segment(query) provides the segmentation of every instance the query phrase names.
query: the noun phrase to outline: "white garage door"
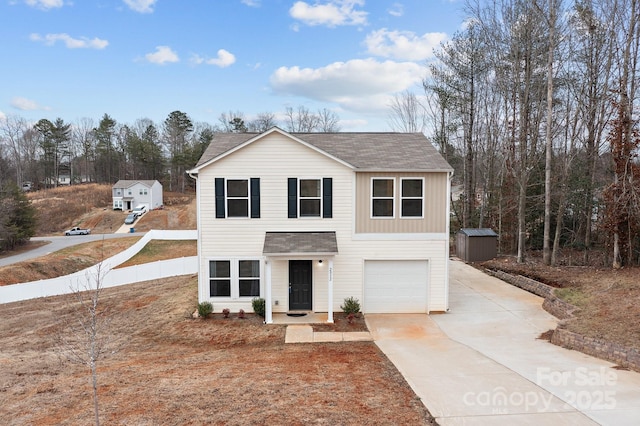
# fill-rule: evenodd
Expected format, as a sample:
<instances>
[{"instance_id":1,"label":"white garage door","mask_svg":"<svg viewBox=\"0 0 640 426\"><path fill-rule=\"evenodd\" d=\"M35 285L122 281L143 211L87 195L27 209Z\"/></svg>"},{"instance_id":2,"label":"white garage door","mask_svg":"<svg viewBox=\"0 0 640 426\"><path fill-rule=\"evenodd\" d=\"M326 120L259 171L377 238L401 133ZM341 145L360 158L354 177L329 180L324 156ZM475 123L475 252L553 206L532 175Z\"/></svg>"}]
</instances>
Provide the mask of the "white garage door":
<instances>
[{"instance_id":1,"label":"white garage door","mask_svg":"<svg viewBox=\"0 0 640 426\"><path fill-rule=\"evenodd\" d=\"M427 292L428 264L426 260L367 260L364 266L364 304L363 309L365 313L427 313Z\"/></svg>"}]
</instances>

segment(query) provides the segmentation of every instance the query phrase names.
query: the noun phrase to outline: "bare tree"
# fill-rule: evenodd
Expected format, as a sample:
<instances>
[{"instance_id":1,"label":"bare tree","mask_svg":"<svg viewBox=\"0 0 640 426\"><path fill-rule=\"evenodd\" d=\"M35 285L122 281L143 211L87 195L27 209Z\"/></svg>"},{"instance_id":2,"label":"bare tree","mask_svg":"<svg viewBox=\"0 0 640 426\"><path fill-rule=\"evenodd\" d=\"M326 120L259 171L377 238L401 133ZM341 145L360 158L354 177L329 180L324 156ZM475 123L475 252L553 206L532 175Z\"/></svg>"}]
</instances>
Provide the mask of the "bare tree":
<instances>
[{"instance_id":1,"label":"bare tree","mask_svg":"<svg viewBox=\"0 0 640 426\"><path fill-rule=\"evenodd\" d=\"M95 422L96 426L100 425L98 390L98 364L107 355L115 352L118 348L118 343L110 330L111 318L109 308L105 307L101 300L105 274L102 262L97 265L94 275L88 274L84 284L78 284L72 289L75 300L73 307L73 320L65 324L57 337L58 349L61 356L66 360L73 363L86 366L90 370Z\"/></svg>"},{"instance_id":2,"label":"bare tree","mask_svg":"<svg viewBox=\"0 0 640 426\"><path fill-rule=\"evenodd\" d=\"M255 119L249 122L248 127L249 131L253 132L257 132L261 133L277 125L275 114L270 112L263 112L259 113Z\"/></svg>"},{"instance_id":3,"label":"bare tree","mask_svg":"<svg viewBox=\"0 0 640 426\"><path fill-rule=\"evenodd\" d=\"M426 119L425 108L414 92L407 90L399 94L395 94L390 106L391 111L389 115L388 122L391 129L395 132L418 133L424 131L426 126Z\"/></svg>"},{"instance_id":4,"label":"bare tree","mask_svg":"<svg viewBox=\"0 0 640 426\"><path fill-rule=\"evenodd\" d=\"M325 133L332 133L339 132L340 130L339 122L340 120L339 116L334 112L326 108L322 108L324 109L318 111L317 115L318 119L318 131Z\"/></svg>"},{"instance_id":5,"label":"bare tree","mask_svg":"<svg viewBox=\"0 0 640 426\"><path fill-rule=\"evenodd\" d=\"M24 166L23 168L24 157L23 146L21 142L24 134L29 127L25 119L21 117L13 115L7 115L4 119L0 119L0 139L8 148L14 163L16 171L16 182L20 187L23 180Z\"/></svg>"},{"instance_id":6,"label":"bare tree","mask_svg":"<svg viewBox=\"0 0 640 426\"><path fill-rule=\"evenodd\" d=\"M313 114L309 109L301 105L295 110L291 107L287 107L285 111L287 131L301 133L310 133L316 131L319 123L319 119L317 115Z\"/></svg>"}]
</instances>

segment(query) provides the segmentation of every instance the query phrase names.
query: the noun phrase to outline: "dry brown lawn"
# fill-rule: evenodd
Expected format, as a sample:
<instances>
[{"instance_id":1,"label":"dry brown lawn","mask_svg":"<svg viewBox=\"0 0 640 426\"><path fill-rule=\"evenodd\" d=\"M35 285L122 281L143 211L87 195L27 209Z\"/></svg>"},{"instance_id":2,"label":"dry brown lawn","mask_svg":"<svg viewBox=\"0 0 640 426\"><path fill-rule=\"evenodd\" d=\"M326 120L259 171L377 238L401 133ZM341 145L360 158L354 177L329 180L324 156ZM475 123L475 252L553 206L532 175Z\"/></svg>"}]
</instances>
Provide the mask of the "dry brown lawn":
<instances>
[{"instance_id":1,"label":"dry brown lawn","mask_svg":"<svg viewBox=\"0 0 640 426\"><path fill-rule=\"evenodd\" d=\"M51 235L59 235L66 229L76 226L91 229L93 233L112 233L122 226L128 212L112 210L112 186L103 184L83 184L37 191L28 193L28 197L37 211L37 228L36 235L40 236ZM145 232L151 229L196 229L196 210L194 194L186 194L163 191L164 209L151 211L144 215L134 226L136 230Z\"/></svg>"},{"instance_id":2,"label":"dry brown lawn","mask_svg":"<svg viewBox=\"0 0 640 426\"><path fill-rule=\"evenodd\" d=\"M319 424L415 425L432 423L432 418L397 370L372 342L306 344L284 344L285 326L265 325L253 314L247 319L230 318L194 319L187 316L194 308L197 297L196 277L179 277L104 290L101 305L110 309L111 324L109 334L112 343L119 345L119 350L99 362L98 375L101 420L103 424L152 425L235 425L258 424L298 425ZM56 338L76 315L69 295L2 305L0 312L0 418L5 425L67 425L92 424L93 418L89 369L60 359Z\"/></svg>"},{"instance_id":3,"label":"dry brown lawn","mask_svg":"<svg viewBox=\"0 0 640 426\"><path fill-rule=\"evenodd\" d=\"M0 267L0 286L33 281L63 276L82 270L118 253L133 245L140 237L124 237L80 244L52 253L48 255L2 267Z\"/></svg>"},{"instance_id":4,"label":"dry brown lawn","mask_svg":"<svg viewBox=\"0 0 640 426\"><path fill-rule=\"evenodd\" d=\"M177 257L197 256L197 243L193 240L151 240L135 255L132 258L116 267L119 268L125 267L163 260L173 259Z\"/></svg>"}]
</instances>

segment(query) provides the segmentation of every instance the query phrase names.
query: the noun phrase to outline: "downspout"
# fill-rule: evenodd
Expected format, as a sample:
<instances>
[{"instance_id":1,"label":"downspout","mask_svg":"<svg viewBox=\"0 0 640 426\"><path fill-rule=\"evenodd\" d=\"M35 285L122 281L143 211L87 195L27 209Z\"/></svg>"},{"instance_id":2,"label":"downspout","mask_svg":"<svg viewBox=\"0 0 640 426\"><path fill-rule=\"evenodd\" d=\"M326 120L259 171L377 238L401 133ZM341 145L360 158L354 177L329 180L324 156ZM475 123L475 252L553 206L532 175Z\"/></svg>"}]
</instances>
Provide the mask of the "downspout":
<instances>
[{"instance_id":1,"label":"downspout","mask_svg":"<svg viewBox=\"0 0 640 426\"><path fill-rule=\"evenodd\" d=\"M198 184L198 173L188 169L187 173L189 177L196 181L196 199L197 207L196 205L197 223L197 246L198 268L198 298L199 304L209 298L205 294L203 290L205 288L204 283L201 283L201 274L199 273L202 268L202 243L200 223L201 223L200 216L200 208L201 204L200 199L200 187Z\"/></svg>"}]
</instances>

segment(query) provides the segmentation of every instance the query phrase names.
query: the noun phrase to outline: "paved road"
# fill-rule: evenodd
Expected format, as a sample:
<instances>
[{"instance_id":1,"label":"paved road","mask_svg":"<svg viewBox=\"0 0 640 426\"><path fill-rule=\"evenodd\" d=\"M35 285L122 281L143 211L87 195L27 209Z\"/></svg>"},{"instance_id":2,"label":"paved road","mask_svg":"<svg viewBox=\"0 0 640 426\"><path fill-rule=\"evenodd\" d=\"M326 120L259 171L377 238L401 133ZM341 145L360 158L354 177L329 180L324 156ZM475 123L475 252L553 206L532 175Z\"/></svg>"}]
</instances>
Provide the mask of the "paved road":
<instances>
[{"instance_id":1,"label":"paved road","mask_svg":"<svg viewBox=\"0 0 640 426\"><path fill-rule=\"evenodd\" d=\"M485 274L461 262L451 261L450 313L438 315L366 315L366 321L376 343L404 376L440 425L608 425L638 425L640 417L640 373L616 370L612 363L553 345L536 337L557 325L557 320L541 308L542 299Z\"/></svg>"},{"instance_id":2,"label":"paved road","mask_svg":"<svg viewBox=\"0 0 640 426\"><path fill-rule=\"evenodd\" d=\"M96 234L72 236L59 236L37 237L31 238L31 241L49 241L50 243L32 250L4 258L0 258L0 267L27 260L46 255L53 252L75 245L105 239L119 238L131 236L141 236L145 233L127 233L123 234Z\"/></svg>"}]
</instances>

